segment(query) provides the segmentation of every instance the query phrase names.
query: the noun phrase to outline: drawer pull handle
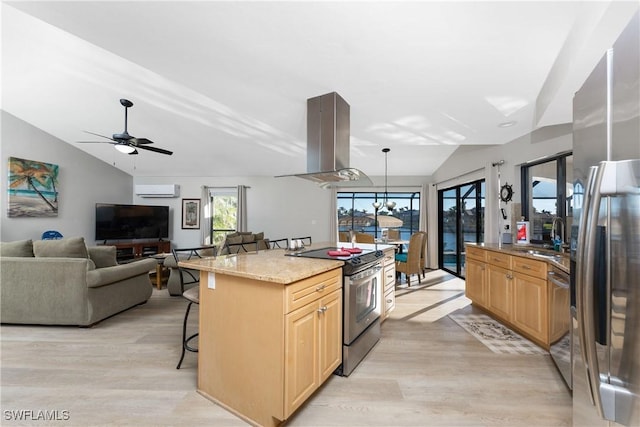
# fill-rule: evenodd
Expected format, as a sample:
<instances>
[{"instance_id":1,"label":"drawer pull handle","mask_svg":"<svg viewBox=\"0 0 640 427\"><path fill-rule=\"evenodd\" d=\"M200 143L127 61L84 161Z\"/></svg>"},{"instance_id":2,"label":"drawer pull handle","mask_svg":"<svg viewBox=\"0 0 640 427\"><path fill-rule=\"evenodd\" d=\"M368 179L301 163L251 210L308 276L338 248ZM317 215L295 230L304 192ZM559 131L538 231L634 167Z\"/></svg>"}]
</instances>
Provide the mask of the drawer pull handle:
<instances>
[{"instance_id":1,"label":"drawer pull handle","mask_svg":"<svg viewBox=\"0 0 640 427\"><path fill-rule=\"evenodd\" d=\"M530 266L526 265L522 265L522 268L528 270L532 269L531 268Z\"/></svg>"},{"instance_id":2,"label":"drawer pull handle","mask_svg":"<svg viewBox=\"0 0 640 427\"><path fill-rule=\"evenodd\" d=\"M325 288L326 285L323 284L323 285L316 287L316 292L322 292Z\"/></svg>"},{"instance_id":3,"label":"drawer pull handle","mask_svg":"<svg viewBox=\"0 0 640 427\"><path fill-rule=\"evenodd\" d=\"M318 313L322 314L327 311L327 306L323 306L318 309Z\"/></svg>"},{"instance_id":4,"label":"drawer pull handle","mask_svg":"<svg viewBox=\"0 0 640 427\"><path fill-rule=\"evenodd\" d=\"M499 262L502 260L499 258L494 257L493 260L497 262Z\"/></svg>"},{"instance_id":5,"label":"drawer pull handle","mask_svg":"<svg viewBox=\"0 0 640 427\"><path fill-rule=\"evenodd\" d=\"M394 301L390 299L387 299L386 301L387 303L391 303Z\"/></svg>"}]
</instances>

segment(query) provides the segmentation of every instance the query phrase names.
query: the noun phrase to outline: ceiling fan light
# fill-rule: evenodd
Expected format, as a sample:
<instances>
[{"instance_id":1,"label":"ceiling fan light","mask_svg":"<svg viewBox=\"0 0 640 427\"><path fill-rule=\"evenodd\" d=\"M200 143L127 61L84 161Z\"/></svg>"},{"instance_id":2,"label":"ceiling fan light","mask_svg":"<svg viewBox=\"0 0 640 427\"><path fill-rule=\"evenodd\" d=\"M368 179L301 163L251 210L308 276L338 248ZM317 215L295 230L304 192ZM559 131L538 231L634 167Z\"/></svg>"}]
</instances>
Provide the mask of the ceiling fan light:
<instances>
[{"instance_id":1,"label":"ceiling fan light","mask_svg":"<svg viewBox=\"0 0 640 427\"><path fill-rule=\"evenodd\" d=\"M134 152L135 150L135 148L126 144L118 144L114 145L115 149L122 153L126 154L130 154Z\"/></svg>"}]
</instances>

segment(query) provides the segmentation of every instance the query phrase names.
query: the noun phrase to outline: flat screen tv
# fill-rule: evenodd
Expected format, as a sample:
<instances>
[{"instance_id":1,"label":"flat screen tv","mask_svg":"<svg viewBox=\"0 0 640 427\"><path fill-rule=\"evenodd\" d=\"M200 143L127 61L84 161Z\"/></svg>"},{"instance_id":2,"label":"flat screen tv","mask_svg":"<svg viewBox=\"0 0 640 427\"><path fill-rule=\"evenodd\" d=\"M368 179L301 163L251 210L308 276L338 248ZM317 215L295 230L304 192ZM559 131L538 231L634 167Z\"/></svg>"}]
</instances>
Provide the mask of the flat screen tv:
<instances>
[{"instance_id":1,"label":"flat screen tv","mask_svg":"<svg viewBox=\"0 0 640 427\"><path fill-rule=\"evenodd\" d=\"M108 204L96 203L96 218L95 237L96 241L105 240L136 239L157 239L168 238L169 234L169 206L163 206L133 205L115 204Z\"/></svg>"}]
</instances>

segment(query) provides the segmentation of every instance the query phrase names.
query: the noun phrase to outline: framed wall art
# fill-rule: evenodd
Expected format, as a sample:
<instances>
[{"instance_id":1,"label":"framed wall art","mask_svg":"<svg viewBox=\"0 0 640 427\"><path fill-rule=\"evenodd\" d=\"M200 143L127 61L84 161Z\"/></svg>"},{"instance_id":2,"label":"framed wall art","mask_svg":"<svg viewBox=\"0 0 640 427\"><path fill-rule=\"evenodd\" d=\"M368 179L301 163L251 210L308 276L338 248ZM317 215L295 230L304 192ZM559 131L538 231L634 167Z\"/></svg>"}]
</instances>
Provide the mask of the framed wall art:
<instances>
[{"instance_id":1,"label":"framed wall art","mask_svg":"<svg viewBox=\"0 0 640 427\"><path fill-rule=\"evenodd\" d=\"M58 197L59 193L58 180L59 165L11 157L9 157L8 172L8 217L58 217Z\"/></svg>"},{"instance_id":2,"label":"framed wall art","mask_svg":"<svg viewBox=\"0 0 640 427\"><path fill-rule=\"evenodd\" d=\"M200 229L200 213L201 199L182 199L182 229Z\"/></svg>"}]
</instances>

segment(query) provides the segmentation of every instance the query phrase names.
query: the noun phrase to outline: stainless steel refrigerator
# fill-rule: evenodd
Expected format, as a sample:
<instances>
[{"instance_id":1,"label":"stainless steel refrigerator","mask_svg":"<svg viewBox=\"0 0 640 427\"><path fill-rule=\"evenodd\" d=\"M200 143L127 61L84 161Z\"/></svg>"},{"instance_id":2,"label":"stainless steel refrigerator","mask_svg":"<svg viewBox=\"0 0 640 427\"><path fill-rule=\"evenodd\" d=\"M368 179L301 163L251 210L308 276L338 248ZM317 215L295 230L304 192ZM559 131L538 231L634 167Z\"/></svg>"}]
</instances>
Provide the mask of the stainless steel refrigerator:
<instances>
[{"instance_id":1,"label":"stainless steel refrigerator","mask_svg":"<svg viewBox=\"0 0 640 427\"><path fill-rule=\"evenodd\" d=\"M605 55L574 97L573 188L573 206L574 220L571 232L571 277L573 418L573 426L640 426L640 131L640 29L640 20L637 12L614 45Z\"/></svg>"}]
</instances>

